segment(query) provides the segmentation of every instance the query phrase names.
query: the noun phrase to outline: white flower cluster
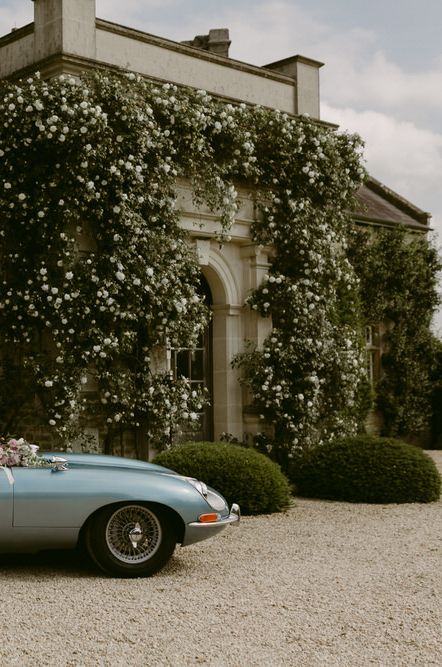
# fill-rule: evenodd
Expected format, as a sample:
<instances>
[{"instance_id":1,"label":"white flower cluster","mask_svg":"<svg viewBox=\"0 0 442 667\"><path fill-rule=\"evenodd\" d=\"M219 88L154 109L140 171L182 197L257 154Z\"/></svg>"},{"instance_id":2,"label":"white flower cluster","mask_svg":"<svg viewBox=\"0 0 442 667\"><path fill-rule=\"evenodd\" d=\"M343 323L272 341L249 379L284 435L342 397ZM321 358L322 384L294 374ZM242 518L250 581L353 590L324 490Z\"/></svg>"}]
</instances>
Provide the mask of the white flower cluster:
<instances>
[{"instance_id":1,"label":"white flower cluster","mask_svg":"<svg viewBox=\"0 0 442 667\"><path fill-rule=\"evenodd\" d=\"M154 117L155 102L149 105L147 87L141 100L121 90L121 80L95 74L83 82L66 77L43 83L37 77L16 85L2 82L0 145L0 240L5 278L0 286L0 321L3 343L22 350L23 361L47 407L49 424L65 439L72 434L86 408L100 411L108 424L136 425L152 412L142 388L152 386L149 351L166 340L190 346L208 321L205 306L196 291L199 271L195 255L178 226L171 183L177 172L169 130ZM165 86L154 94L164 110L174 112L173 91ZM98 392L98 401L92 407L87 399L90 391ZM193 405L182 411L181 417L197 414ZM34 348L39 337L45 354Z\"/></svg>"},{"instance_id":2,"label":"white flower cluster","mask_svg":"<svg viewBox=\"0 0 442 667\"><path fill-rule=\"evenodd\" d=\"M359 139L327 130L311 122L291 119L283 114L276 114L269 131L265 111L255 113L255 143L257 147L274 134L276 125L281 148L273 146L266 160L258 160L262 175L260 184L262 192L261 216L253 227L256 243L273 245L276 249L271 272L265 276L262 285L248 300L248 304L262 315L272 317L274 327L260 351L248 352L236 358L236 363L243 367L245 379L251 389L262 418L274 426L275 447L290 457L300 448L304 448L336 435L353 433L357 427L359 394L363 377L363 357L361 353L358 315L357 282L352 268L345 257L346 235L353 195L361 183L364 171L360 164Z\"/></svg>"}]
</instances>

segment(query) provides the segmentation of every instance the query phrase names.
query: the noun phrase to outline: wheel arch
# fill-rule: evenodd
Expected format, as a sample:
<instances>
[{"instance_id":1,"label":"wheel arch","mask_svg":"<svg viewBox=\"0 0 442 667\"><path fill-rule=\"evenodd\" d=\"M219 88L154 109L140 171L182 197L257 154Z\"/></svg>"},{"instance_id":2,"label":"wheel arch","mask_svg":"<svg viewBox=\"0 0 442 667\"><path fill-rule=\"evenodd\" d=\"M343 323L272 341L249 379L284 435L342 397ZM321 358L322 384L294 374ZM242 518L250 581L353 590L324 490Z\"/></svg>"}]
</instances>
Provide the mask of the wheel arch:
<instances>
[{"instance_id":1,"label":"wheel arch","mask_svg":"<svg viewBox=\"0 0 442 667\"><path fill-rule=\"evenodd\" d=\"M80 529L78 537L78 545L83 545L88 527L95 517L104 509L117 508L129 505L138 504L149 508L154 511L156 508L167 514L170 519L176 538L177 543L182 544L185 532L185 526L183 518L171 507L162 503L143 500L128 499L124 500L105 504L95 509L86 519Z\"/></svg>"}]
</instances>

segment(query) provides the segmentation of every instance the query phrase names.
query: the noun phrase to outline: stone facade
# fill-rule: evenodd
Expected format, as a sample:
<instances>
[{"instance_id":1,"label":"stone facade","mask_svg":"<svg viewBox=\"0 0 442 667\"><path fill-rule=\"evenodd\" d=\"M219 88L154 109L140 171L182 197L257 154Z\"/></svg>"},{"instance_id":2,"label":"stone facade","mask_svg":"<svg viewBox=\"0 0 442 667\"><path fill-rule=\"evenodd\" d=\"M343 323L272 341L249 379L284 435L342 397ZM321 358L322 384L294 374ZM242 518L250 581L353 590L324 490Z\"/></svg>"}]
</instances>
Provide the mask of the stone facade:
<instances>
[{"instance_id":1,"label":"stone facade","mask_svg":"<svg viewBox=\"0 0 442 667\"><path fill-rule=\"evenodd\" d=\"M87 69L101 67L134 71L150 79L203 89L225 100L262 105L296 115L307 113L320 123L319 71L322 63L298 55L261 67L244 64L228 58L229 39L227 29L217 29L186 42L178 43L98 19L95 14L95 0L35 0L35 22L0 38L0 78L19 78L38 70L45 79L64 73L76 74ZM251 240L250 227L255 215L253 192L239 188L240 207L231 234L232 240L221 248L216 240L220 219L212 212L195 206L189 184L184 181L177 184L177 205L181 213L181 223L189 232L195 244L202 272L210 288L213 317L211 349L212 437L218 439L223 431L242 439L259 428L257 417L248 407L248 398L238 381L237 371L231 368L232 357L244 349L245 338L261 344L270 328L270 322L244 307L245 298L261 281L269 266L270 248L257 247ZM361 209L355 212L355 223L365 225L394 225L399 223L424 232L428 229L429 216L376 181L370 180L360 192ZM39 424L25 426L32 439L45 438ZM115 453L127 453L128 444L123 438ZM99 439L99 431L92 428L88 434ZM170 353L164 357L164 364L170 364ZM147 456L148 452L138 451L140 455Z\"/></svg>"}]
</instances>

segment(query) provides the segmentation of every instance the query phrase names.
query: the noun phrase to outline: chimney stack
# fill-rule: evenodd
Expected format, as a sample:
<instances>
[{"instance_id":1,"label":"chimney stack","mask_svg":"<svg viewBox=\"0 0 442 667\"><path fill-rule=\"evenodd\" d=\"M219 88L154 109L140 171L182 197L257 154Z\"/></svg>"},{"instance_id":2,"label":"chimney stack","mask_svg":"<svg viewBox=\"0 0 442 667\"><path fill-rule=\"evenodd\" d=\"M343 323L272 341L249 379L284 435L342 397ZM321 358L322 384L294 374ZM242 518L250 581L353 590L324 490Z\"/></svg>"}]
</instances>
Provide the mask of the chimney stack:
<instances>
[{"instance_id":1,"label":"chimney stack","mask_svg":"<svg viewBox=\"0 0 442 667\"><path fill-rule=\"evenodd\" d=\"M32 0L34 4L34 52L36 61L42 60L56 54L68 54L88 58L95 58L96 52L95 22L96 18L96 5L95 0Z\"/></svg>"},{"instance_id":2,"label":"chimney stack","mask_svg":"<svg viewBox=\"0 0 442 667\"><path fill-rule=\"evenodd\" d=\"M264 66L264 68L289 76L295 80L295 114L307 114L313 118L320 119L320 93L319 70L323 65L323 63L300 55L296 55Z\"/></svg>"},{"instance_id":3,"label":"chimney stack","mask_svg":"<svg viewBox=\"0 0 442 667\"><path fill-rule=\"evenodd\" d=\"M182 43L199 48L212 53L225 57L229 57L229 49L231 42L229 38L229 29L211 29L207 35L197 35L193 40L181 42Z\"/></svg>"}]
</instances>

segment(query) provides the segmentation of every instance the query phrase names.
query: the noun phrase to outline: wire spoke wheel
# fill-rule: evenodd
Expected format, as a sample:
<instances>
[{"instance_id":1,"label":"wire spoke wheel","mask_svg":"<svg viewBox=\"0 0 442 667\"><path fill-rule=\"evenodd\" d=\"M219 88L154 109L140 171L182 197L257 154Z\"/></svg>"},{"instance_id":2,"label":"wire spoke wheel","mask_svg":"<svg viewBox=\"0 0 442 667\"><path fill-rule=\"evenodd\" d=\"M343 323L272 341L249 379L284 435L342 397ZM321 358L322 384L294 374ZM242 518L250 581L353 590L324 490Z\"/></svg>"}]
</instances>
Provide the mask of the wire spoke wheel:
<instances>
[{"instance_id":1,"label":"wire spoke wheel","mask_svg":"<svg viewBox=\"0 0 442 667\"><path fill-rule=\"evenodd\" d=\"M169 509L157 505L131 502L123 505L116 505L105 507L94 515L88 523L85 533L85 543L91 557L103 571L114 576L126 577L149 576L161 569L169 560L175 548L177 536L174 520Z\"/></svg>"},{"instance_id":2,"label":"wire spoke wheel","mask_svg":"<svg viewBox=\"0 0 442 667\"><path fill-rule=\"evenodd\" d=\"M152 557L157 550L161 542L162 533L160 523L157 518L148 508L137 505L128 505L117 510L110 518L106 527L106 542L111 553L119 560L126 563L141 563Z\"/></svg>"}]
</instances>

